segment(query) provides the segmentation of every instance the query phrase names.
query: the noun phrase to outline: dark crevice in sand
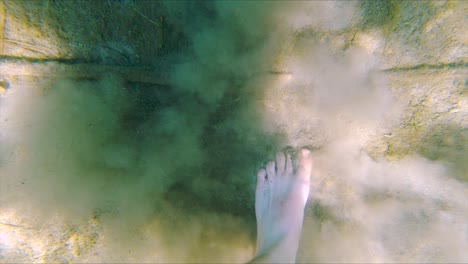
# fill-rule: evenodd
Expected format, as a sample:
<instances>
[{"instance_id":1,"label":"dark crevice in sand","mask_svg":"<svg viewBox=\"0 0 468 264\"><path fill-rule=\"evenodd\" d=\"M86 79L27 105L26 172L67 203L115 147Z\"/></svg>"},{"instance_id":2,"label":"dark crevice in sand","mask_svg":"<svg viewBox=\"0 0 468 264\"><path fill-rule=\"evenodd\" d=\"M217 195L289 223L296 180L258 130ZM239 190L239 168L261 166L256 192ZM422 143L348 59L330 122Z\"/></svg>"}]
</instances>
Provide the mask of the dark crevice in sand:
<instances>
[{"instance_id":1,"label":"dark crevice in sand","mask_svg":"<svg viewBox=\"0 0 468 264\"><path fill-rule=\"evenodd\" d=\"M457 62L448 63L432 64L427 64L425 63L412 66L398 67L394 67L386 69L383 69L383 71L388 72L399 72L410 71L430 69L448 69L467 68L468 66L468 62L466 61L461 61Z\"/></svg>"}]
</instances>

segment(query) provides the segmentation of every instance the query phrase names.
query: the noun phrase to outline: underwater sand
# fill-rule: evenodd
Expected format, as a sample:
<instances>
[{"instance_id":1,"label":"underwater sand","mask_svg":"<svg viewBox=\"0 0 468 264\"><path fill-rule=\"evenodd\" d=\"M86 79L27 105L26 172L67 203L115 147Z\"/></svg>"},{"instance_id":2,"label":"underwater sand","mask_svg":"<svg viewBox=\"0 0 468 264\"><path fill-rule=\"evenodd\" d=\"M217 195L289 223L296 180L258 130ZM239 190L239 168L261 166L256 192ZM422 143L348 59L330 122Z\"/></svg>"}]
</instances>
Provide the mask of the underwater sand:
<instances>
[{"instance_id":1,"label":"underwater sand","mask_svg":"<svg viewBox=\"0 0 468 264\"><path fill-rule=\"evenodd\" d=\"M468 262L467 118L467 32L464 28L467 5L463 2L412 2L376 1L371 3L318 1L304 2L152 2L123 0L85 4L79 1L6 1L1 3L2 55L0 62L0 212L0 262L178 262L246 262L253 256L255 248L254 192L256 171L280 149L306 146L314 150L315 161L311 189L297 262Z\"/></svg>"}]
</instances>

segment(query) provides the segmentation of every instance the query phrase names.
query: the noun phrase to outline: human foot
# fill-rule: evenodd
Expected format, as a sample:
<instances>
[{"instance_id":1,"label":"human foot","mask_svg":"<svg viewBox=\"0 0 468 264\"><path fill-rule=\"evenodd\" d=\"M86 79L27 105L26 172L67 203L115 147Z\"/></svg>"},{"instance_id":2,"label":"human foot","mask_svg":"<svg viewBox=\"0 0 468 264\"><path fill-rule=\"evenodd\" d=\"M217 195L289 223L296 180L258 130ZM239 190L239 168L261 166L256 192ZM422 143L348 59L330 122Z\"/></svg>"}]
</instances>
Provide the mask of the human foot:
<instances>
[{"instance_id":1,"label":"human foot","mask_svg":"<svg viewBox=\"0 0 468 264\"><path fill-rule=\"evenodd\" d=\"M307 201L309 193L310 176L312 167L312 160L310 150L303 149L299 151L297 159L297 169L294 171L292 160L289 153L285 155L283 152L279 152L276 157L276 163L273 161L268 163L265 169L261 169L257 175L256 201L255 205L257 222L257 251L255 261L290 263L295 261L296 254L299 243L302 228L305 205Z\"/></svg>"}]
</instances>

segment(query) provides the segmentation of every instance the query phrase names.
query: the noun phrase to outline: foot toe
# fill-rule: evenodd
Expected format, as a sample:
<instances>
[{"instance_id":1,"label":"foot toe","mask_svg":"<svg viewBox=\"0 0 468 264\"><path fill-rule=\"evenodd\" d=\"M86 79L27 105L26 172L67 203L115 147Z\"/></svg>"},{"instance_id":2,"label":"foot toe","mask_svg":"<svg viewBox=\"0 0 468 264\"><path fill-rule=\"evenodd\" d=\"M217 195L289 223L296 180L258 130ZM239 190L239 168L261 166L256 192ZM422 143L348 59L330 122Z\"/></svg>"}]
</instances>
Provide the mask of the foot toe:
<instances>
[{"instance_id":1,"label":"foot toe","mask_svg":"<svg viewBox=\"0 0 468 264\"><path fill-rule=\"evenodd\" d=\"M289 176L292 176L293 174L293 165L291 157L292 156L288 153L287 152L286 159L286 163L285 174Z\"/></svg>"},{"instance_id":2,"label":"foot toe","mask_svg":"<svg viewBox=\"0 0 468 264\"><path fill-rule=\"evenodd\" d=\"M265 169L260 169L257 174L257 188L260 188L265 185L266 177L266 173Z\"/></svg>"},{"instance_id":3,"label":"foot toe","mask_svg":"<svg viewBox=\"0 0 468 264\"><path fill-rule=\"evenodd\" d=\"M272 181L273 181L276 176L275 167L275 162L272 161L268 163L266 167L267 179L267 180L271 182Z\"/></svg>"},{"instance_id":4,"label":"foot toe","mask_svg":"<svg viewBox=\"0 0 468 264\"><path fill-rule=\"evenodd\" d=\"M306 149L302 149L299 151L298 160L298 166L297 170L296 175L300 180L306 184L309 184L310 180L310 176L312 168L312 156L310 151Z\"/></svg>"},{"instance_id":5,"label":"foot toe","mask_svg":"<svg viewBox=\"0 0 468 264\"><path fill-rule=\"evenodd\" d=\"M276 172L278 176L283 176L285 171L285 160L286 160L285 156L283 152L278 152L276 156L276 164L277 170Z\"/></svg>"}]
</instances>

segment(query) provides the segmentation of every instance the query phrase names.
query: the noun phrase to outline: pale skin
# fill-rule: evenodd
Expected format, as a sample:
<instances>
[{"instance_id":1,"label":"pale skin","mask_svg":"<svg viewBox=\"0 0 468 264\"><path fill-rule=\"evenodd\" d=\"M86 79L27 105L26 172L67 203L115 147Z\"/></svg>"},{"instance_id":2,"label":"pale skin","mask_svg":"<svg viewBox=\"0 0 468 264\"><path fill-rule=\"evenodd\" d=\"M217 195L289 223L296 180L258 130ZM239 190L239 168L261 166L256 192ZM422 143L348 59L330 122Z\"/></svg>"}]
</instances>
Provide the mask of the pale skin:
<instances>
[{"instance_id":1,"label":"pale skin","mask_svg":"<svg viewBox=\"0 0 468 264\"><path fill-rule=\"evenodd\" d=\"M307 202L310 189L310 176L312 168L312 159L310 151L306 149L301 149L297 156L297 167L295 170L293 164L290 154L281 152L277 153L276 160L268 163L265 168L260 170L257 175L256 200L255 206L256 210L257 226L257 244L256 257L248 263L294 263L295 261L302 229L305 206Z\"/></svg>"}]
</instances>

